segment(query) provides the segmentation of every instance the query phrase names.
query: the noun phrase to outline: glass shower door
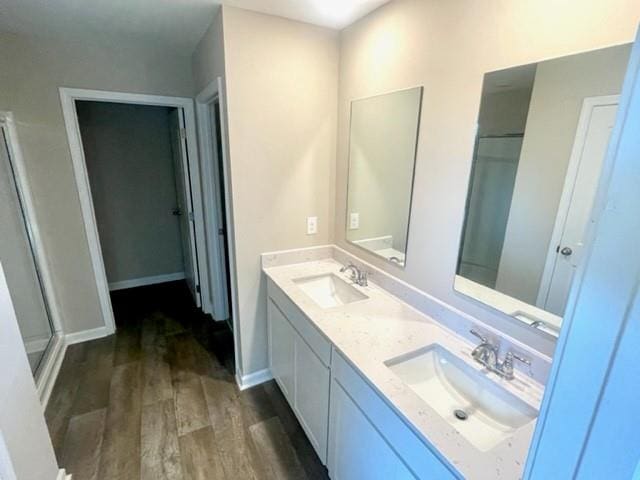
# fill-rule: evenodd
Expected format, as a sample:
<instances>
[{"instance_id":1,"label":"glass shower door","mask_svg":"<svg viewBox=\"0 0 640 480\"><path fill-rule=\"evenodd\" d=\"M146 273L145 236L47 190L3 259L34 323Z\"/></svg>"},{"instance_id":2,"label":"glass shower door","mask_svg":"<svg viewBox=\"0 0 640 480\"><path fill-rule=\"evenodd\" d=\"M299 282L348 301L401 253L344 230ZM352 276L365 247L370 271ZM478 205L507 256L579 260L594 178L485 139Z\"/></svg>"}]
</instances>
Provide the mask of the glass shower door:
<instances>
[{"instance_id":1,"label":"glass shower door","mask_svg":"<svg viewBox=\"0 0 640 480\"><path fill-rule=\"evenodd\" d=\"M7 134L4 128L0 128L0 259L3 266L23 341L25 346L32 372L36 376L54 333L46 300L37 265L28 223L18 187L8 145Z\"/></svg>"},{"instance_id":2,"label":"glass shower door","mask_svg":"<svg viewBox=\"0 0 640 480\"><path fill-rule=\"evenodd\" d=\"M495 286L514 187L523 137L522 135L480 136L477 142L467 218L458 274L491 288Z\"/></svg>"}]
</instances>

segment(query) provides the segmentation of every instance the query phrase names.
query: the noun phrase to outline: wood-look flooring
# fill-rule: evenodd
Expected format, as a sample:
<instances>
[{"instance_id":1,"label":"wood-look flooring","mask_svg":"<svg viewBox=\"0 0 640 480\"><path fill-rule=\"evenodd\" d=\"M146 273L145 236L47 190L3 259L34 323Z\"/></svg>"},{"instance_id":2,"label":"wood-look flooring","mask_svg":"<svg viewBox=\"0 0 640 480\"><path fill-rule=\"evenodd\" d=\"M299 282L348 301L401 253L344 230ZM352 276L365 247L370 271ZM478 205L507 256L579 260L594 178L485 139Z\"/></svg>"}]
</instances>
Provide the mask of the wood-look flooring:
<instances>
[{"instance_id":1,"label":"wood-look flooring","mask_svg":"<svg viewBox=\"0 0 640 480\"><path fill-rule=\"evenodd\" d=\"M213 322L194 308L184 283L174 282L160 285L113 292L112 301L118 327L116 335L72 346L68 348L46 411L46 418L59 463L75 480L248 479L327 479L327 474L277 386L271 382L240 392L233 378L233 339L226 325Z\"/></svg>"}]
</instances>

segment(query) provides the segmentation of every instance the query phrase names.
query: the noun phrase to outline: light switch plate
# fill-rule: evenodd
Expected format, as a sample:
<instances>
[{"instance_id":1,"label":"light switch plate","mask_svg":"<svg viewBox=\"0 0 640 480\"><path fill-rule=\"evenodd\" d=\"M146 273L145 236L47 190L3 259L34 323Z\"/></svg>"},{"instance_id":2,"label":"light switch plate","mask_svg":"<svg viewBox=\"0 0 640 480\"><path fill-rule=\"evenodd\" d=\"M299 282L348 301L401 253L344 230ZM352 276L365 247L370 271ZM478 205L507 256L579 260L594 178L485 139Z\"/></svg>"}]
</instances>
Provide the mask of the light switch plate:
<instances>
[{"instance_id":1,"label":"light switch plate","mask_svg":"<svg viewBox=\"0 0 640 480\"><path fill-rule=\"evenodd\" d=\"M314 216L312 217L307 217L307 233L308 235L312 235L317 233L318 223L318 218Z\"/></svg>"},{"instance_id":2,"label":"light switch plate","mask_svg":"<svg viewBox=\"0 0 640 480\"><path fill-rule=\"evenodd\" d=\"M359 213L355 212L351 213L350 212L349 221L349 229L353 230L359 228Z\"/></svg>"}]
</instances>

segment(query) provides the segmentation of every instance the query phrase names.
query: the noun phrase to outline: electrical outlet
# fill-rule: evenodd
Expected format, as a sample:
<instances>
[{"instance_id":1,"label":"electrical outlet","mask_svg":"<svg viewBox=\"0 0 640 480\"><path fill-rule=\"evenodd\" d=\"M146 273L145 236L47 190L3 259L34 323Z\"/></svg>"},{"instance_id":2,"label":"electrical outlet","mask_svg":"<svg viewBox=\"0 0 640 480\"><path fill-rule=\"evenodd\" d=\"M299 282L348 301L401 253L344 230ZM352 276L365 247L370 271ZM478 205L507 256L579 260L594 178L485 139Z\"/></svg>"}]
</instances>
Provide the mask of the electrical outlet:
<instances>
[{"instance_id":1,"label":"electrical outlet","mask_svg":"<svg viewBox=\"0 0 640 480\"><path fill-rule=\"evenodd\" d=\"M307 235L312 235L317 233L318 225L318 218L314 216L312 217L307 217Z\"/></svg>"},{"instance_id":2,"label":"electrical outlet","mask_svg":"<svg viewBox=\"0 0 640 480\"><path fill-rule=\"evenodd\" d=\"M359 213L355 212L354 213L350 213L349 220L349 227L351 230L358 229L359 227Z\"/></svg>"}]
</instances>

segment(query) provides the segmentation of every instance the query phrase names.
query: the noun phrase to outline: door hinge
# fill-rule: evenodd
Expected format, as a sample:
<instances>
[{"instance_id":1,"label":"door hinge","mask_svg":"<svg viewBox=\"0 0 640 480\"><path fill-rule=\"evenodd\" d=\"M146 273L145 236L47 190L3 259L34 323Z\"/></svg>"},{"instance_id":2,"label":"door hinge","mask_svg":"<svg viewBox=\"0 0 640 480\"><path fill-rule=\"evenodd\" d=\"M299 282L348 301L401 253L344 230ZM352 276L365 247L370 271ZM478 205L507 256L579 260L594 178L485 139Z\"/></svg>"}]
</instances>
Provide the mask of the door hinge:
<instances>
[{"instance_id":1,"label":"door hinge","mask_svg":"<svg viewBox=\"0 0 640 480\"><path fill-rule=\"evenodd\" d=\"M200 285L196 285L195 289L197 293L200 293L201 291Z\"/></svg>"},{"instance_id":2,"label":"door hinge","mask_svg":"<svg viewBox=\"0 0 640 480\"><path fill-rule=\"evenodd\" d=\"M193 222L194 221L194 217L193 212L189 212L188 215L189 221Z\"/></svg>"},{"instance_id":3,"label":"door hinge","mask_svg":"<svg viewBox=\"0 0 640 480\"><path fill-rule=\"evenodd\" d=\"M179 131L179 135L182 140L186 139L186 132L185 128L180 128Z\"/></svg>"}]
</instances>

